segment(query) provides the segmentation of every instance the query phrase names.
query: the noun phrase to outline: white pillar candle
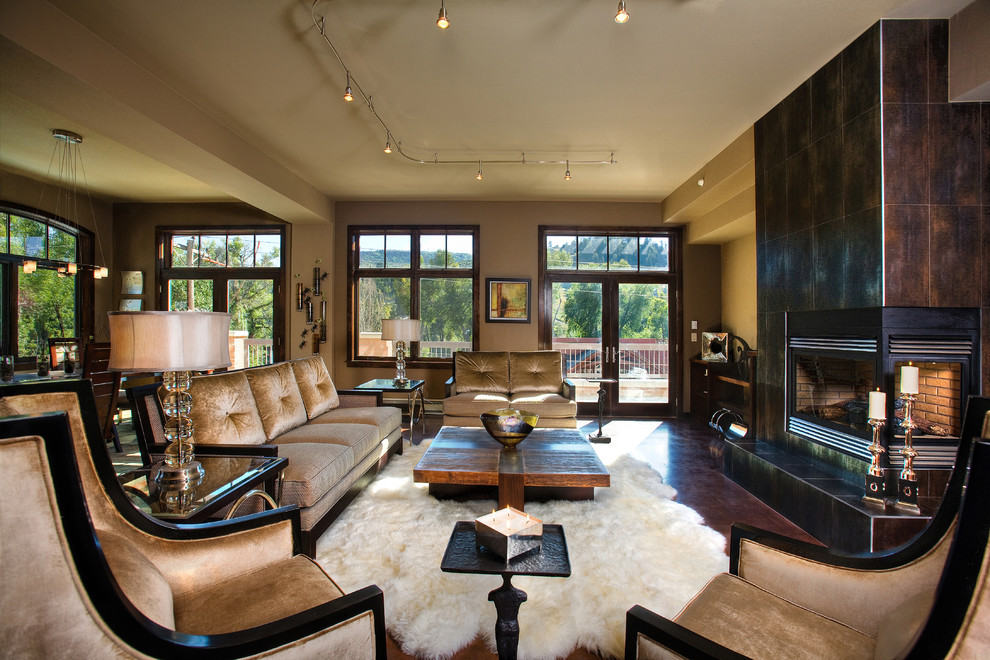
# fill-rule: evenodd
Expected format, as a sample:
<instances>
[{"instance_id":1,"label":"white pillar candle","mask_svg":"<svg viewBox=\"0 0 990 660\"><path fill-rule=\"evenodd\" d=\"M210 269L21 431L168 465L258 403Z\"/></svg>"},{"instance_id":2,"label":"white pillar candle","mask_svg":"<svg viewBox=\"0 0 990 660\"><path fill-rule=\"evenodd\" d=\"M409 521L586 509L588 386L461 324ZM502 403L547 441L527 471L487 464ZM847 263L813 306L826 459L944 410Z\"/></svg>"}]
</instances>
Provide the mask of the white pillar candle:
<instances>
[{"instance_id":1,"label":"white pillar candle","mask_svg":"<svg viewBox=\"0 0 990 660\"><path fill-rule=\"evenodd\" d=\"M886 394L878 390L869 392L869 418L874 419L886 419Z\"/></svg>"},{"instance_id":2,"label":"white pillar candle","mask_svg":"<svg viewBox=\"0 0 990 660\"><path fill-rule=\"evenodd\" d=\"M909 364L901 367L900 376L901 380L900 385L901 394L919 394L919 368Z\"/></svg>"}]
</instances>

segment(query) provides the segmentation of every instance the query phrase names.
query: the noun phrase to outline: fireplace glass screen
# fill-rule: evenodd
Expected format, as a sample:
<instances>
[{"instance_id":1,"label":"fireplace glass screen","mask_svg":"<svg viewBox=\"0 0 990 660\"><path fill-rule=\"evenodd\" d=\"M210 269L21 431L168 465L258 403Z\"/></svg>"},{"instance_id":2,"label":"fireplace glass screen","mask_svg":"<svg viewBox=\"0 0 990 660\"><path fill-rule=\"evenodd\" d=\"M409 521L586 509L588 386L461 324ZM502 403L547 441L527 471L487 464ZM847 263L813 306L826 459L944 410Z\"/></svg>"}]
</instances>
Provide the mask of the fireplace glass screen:
<instances>
[{"instance_id":1,"label":"fireplace glass screen","mask_svg":"<svg viewBox=\"0 0 990 660\"><path fill-rule=\"evenodd\" d=\"M874 383L874 360L817 355L798 354L794 356L793 412L811 421L824 423L829 426L836 426L854 435L861 435L868 430L868 394Z\"/></svg>"},{"instance_id":2,"label":"fireplace glass screen","mask_svg":"<svg viewBox=\"0 0 990 660\"><path fill-rule=\"evenodd\" d=\"M912 416L917 426L913 437L958 437L961 432L961 392L962 364L955 362L911 362L919 368L919 390ZM903 428L899 425L904 419L903 403L898 397L894 403L894 435L904 436ZM910 363L905 361L895 363L895 392L900 393L900 368Z\"/></svg>"}]
</instances>

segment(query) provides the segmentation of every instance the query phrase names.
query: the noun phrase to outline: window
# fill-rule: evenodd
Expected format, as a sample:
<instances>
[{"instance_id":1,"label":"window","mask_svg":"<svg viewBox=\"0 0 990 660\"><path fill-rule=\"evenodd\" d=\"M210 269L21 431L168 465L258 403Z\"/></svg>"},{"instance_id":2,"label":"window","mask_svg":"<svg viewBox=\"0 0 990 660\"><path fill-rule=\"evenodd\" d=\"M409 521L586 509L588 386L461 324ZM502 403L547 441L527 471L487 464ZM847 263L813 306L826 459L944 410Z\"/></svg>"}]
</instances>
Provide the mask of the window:
<instances>
[{"instance_id":1,"label":"window","mask_svg":"<svg viewBox=\"0 0 990 660\"><path fill-rule=\"evenodd\" d=\"M174 310L226 311L231 314L230 340L232 368L241 368L273 363L284 359L284 307L283 298L284 270L282 263L285 240L284 228L279 227L224 227L209 229L170 228L158 230L159 255L164 255L159 264L160 309Z\"/></svg>"},{"instance_id":2,"label":"window","mask_svg":"<svg viewBox=\"0 0 990 660\"><path fill-rule=\"evenodd\" d=\"M660 235L645 235L641 232L631 232L627 234L578 233L550 234L546 235L546 270L551 271L599 271L657 273L668 272L670 268L669 251L671 238Z\"/></svg>"},{"instance_id":3,"label":"window","mask_svg":"<svg viewBox=\"0 0 990 660\"><path fill-rule=\"evenodd\" d=\"M48 355L48 339L58 337L88 337L91 333L92 313L83 314L81 302L84 296L91 300L92 281L67 272L67 263L77 264L81 261L93 261L90 257L84 259L82 253L84 247L91 250L90 234L61 219L5 204L0 204L0 312L3 352L22 358ZM28 274L23 271L24 261L35 261L37 270Z\"/></svg>"},{"instance_id":4,"label":"window","mask_svg":"<svg viewBox=\"0 0 990 660\"><path fill-rule=\"evenodd\" d=\"M381 320L387 318L417 318L421 320L421 339L410 347L408 363L425 365L447 361L455 350L470 349L477 347L477 320L479 316L479 271L477 262L479 231L477 226L401 227L349 227L348 232L349 255L348 302L352 321L347 329L351 360L360 364L389 361L394 358L394 345L381 339Z\"/></svg>"}]
</instances>

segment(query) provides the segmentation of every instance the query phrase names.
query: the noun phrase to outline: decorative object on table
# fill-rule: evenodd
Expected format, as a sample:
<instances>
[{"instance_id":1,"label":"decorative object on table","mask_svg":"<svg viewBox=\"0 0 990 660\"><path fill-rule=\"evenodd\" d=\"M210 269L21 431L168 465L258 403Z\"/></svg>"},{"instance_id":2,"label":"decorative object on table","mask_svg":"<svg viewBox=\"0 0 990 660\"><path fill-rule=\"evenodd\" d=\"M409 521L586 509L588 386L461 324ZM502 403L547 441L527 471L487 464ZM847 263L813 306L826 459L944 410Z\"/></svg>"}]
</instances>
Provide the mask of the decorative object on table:
<instances>
[{"instance_id":1,"label":"decorative object on table","mask_svg":"<svg viewBox=\"0 0 990 660\"><path fill-rule=\"evenodd\" d=\"M596 378L590 378L589 382L599 382L598 399L598 429L597 433L592 433L588 435L588 441L596 443L611 443L611 437L603 435L603 421L604 407L607 394L605 387L605 383L614 383L619 382L614 379Z\"/></svg>"},{"instance_id":2,"label":"decorative object on table","mask_svg":"<svg viewBox=\"0 0 990 660\"><path fill-rule=\"evenodd\" d=\"M121 298L119 305L119 311L141 311L143 307L143 301L139 298Z\"/></svg>"},{"instance_id":3,"label":"decorative object on table","mask_svg":"<svg viewBox=\"0 0 990 660\"><path fill-rule=\"evenodd\" d=\"M492 437L507 449L512 449L524 440L534 429L539 419L537 414L519 409L507 408L502 408L481 413L480 418L485 429Z\"/></svg>"},{"instance_id":4,"label":"decorative object on table","mask_svg":"<svg viewBox=\"0 0 990 660\"><path fill-rule=\"evenodd\" d=\"M540 550L543 532L543 525L541 520L534 518L515 508L508 506L475 519L476 544L480 551L482 547L488 551L502 558L506 564L511 560L525 553Z\"/></svg>"},{"instance_id":5,"label":"decorative object on table","mask_svg":"<svg viewBox=\"0 0 990 660\"><path fill-rule=\"evenodd\" d=\"M14 380L14 355L4 355L0 357L0 381L6 382L10 382Z\"/></svg>"},{"instance_id":6,"label":"decorative object on table","mask_svg":"<svg viewBox=\"0 0 990 660\"><path fill-rule=\"evenodd\" d=\"M919 369L910 363L900 368L900 381L901 399L904 405L904 417L900 425L904 430L905 437L904 446L901 452L904 458L904 464L898 478L898 492L896 505L913 513L920 514L920 509L918 505L917 476L913 468L913 461L919 455L913 446L913 433L918 424L912 419L913 408L919 392Z\"/></svg>"},{"instance_id":7,"label":"decorative object on table","mask_svg":"<svg viewBox=\"0 0 990 660\"><path fill-rule=\"evenodd\" d=\"M729 341L730 337L729 333L725 332L702 332L702 351L701 356L703 360L714 362L728 362Z\"/></svg>"},{"instance_id":8,"label":"decorative object on table","mask_svg":"<svg viewBox=\"0 0 990 660\"><path fill-rule=\"evenodd\" d=\"M121 289L120 293L123 295L139 295L143 294L143 271L137 270L125 270L121 272Z\"/></svg>"},{"instance_id":9,"label":"decorative object on table","mask_svg":"<svg viewBox=\"0 0 990 660\"><path fill-rule=\"evenodd\" d=\"M527 278L486 278L486 296L487 322L503 322L530 323L530 288L531 280Z\"/></svg>"},{"instance_id":10,"label":"decorative object on table","mask_svg":"<svg viewBox=\"0 0 990 660\"><path fill-rule=\"evenodd\" d=\"M421 323L420 319L398 318L391 319L382 319L382 326L381 339L385 341L394 341L396 353L396 374L393 382L399 384L404 384L408 382L405 370L406 342L420 341Z\"/></svg>"},{"instance_id":11,"label":"decorative object on table","mask_svg":"<svg viewBox=\"0 0 990 660\"><path fill-rule=\"evenodd\" d=\"M65 352L63 355L62 364L63 372L68 375L75 373L75 369L76 365L74 360L69 352Z\"/></svg>"},{"instance_id":12,"label":"decorative object on table","mask_svg":"<svg viewBox=\"0 0 990 660\"><path fill-rule=\"evenodd\" d=\"M48 377L50 372L49 361L48 357L44 355L39 355L37 362L37 375L40 377Z\"/></svg>"},{"instance_id":13,"label":"decorative object on table","mask_svg":"<svg viewBox=\"0 0 990 660\"><path fill-rule=\"evenodd\" d=\"M868 422L872 429L872 442L868 448L872 457L865 480L865 494L863 499L866 503L885 505L885 490L884 471L880 463L881 454L886 451L880 440L880 431L886 422L886 394L878 390L869 392Z\"/></svg>"},{"instance_id":14,"label":"decorative object on table","mask_svg":"<svg viewBox=\"0 0 990 660\"><path fill-rule=\"evenodd\" d=\"M165 451L165 461L156 478L160 482L190 482L203 475L202 465L194 459L194 429L188 414L192 407L192 398L188 391L192 372L231 366L228 343L231 314L212 312L171 312L167 311L121 312L109 312L111 347L110 370L122 371L164 372L160 396L166 419L164 433L169 444Z\"/></svg>"}]
</instances>

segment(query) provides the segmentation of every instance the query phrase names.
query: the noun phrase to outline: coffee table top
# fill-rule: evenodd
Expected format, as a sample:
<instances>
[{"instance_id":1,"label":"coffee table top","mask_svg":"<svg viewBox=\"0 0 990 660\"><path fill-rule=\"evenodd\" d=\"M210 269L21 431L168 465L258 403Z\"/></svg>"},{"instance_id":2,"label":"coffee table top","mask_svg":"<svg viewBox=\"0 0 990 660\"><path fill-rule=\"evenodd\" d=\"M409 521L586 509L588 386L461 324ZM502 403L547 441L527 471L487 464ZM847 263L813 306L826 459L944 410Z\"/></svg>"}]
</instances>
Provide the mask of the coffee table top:
<instances>
[{"instance_id":1,"label":"coffee table top","mask_svg":"<svg viewBox=\"0 0 990 660\"><path fill-rule=\"evenodd\" d=\"M505 449L482 428L445 426L439 432L414 470L414 481L427 483L490 486L498 486L500 472L523 473L525 486L564 487L609 487L611 478L593 447L581 433L573 429L536 429L514 449Z\"/></svg>"}]
</instances>

